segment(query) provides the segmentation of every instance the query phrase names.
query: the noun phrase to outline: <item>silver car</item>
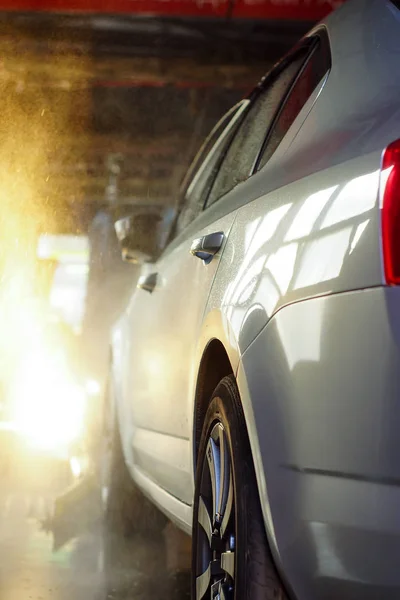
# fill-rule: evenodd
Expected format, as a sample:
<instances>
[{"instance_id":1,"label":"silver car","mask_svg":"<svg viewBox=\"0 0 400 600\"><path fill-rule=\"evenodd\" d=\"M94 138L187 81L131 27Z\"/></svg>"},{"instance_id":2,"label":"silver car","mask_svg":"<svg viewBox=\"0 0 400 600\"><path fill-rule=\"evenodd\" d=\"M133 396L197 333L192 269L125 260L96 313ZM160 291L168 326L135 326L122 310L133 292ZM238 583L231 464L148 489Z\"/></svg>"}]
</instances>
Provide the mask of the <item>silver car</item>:
<instances>
[{"instance_id":1,"label":"silver car","mask_svg":"<svg viewBox=\"0 0 400 600\"><path fill-rule=\"evenodd\" d=\"M113 441L108 476L104 478L103 495L109 521L117 518L133 529L163 526L154 505L193 537L193 599L264 600L291 598L302 600L400 599L400 207L400 3L387 0L354 0L318 25L265 76L249 97L238 104L216 126L200 152L184 183L178 216L165 245L157 233L158 214L139 213L119 221L116 226L125 259L142 261L139 283L113 333L110 364L107 430Z\"/></svg>"}]
</instances>

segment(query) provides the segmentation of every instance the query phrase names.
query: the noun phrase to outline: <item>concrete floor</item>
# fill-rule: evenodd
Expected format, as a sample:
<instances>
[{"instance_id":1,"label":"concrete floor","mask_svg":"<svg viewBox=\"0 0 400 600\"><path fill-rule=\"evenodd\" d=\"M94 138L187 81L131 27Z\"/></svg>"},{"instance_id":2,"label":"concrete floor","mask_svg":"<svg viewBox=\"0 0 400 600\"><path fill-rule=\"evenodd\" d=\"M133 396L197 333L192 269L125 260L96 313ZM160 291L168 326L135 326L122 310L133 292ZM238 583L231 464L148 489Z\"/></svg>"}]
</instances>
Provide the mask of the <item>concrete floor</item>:
<instances>
[{"instance_id":1,"label":"concrete floor","mask_svg":"<svg viewBox=\"0 0 400 600\"><path fill-rule=\"evenodd\" d=\"M57 551L53 551L53 535L44 530L42 524L52 511L55 497L65 486L64 476L48 466L42 469L32 465L16 478L6 475L0 479L0 600L160 600L184 600L190 598L189 584L190 580L189 563L190 551L188 538L169 525L157 539L152 536L126 540L102 535L100 527L92 527L91 531L83 531Z\"/></svg>"}]
</instances>

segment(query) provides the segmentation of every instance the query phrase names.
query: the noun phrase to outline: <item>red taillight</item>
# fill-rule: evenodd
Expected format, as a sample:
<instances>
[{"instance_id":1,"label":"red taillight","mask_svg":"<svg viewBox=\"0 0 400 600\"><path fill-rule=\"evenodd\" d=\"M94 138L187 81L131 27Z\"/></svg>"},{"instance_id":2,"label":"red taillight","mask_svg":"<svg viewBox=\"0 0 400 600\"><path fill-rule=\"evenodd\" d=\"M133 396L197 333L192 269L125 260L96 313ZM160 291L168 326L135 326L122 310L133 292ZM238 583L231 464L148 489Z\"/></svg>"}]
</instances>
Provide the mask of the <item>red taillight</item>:
<instances>
[{"instance_id":1,"label":"red taillight","mask_svg":"<svg viewBox=\"0 0 400 600\"><path fill-rule=\"evenodd\" d=\"M389 285L400 285L400 139L387 147L383 155L381 179L382 207L382 240L384 267L386 282Z\"/></svg>"}]
</instances>

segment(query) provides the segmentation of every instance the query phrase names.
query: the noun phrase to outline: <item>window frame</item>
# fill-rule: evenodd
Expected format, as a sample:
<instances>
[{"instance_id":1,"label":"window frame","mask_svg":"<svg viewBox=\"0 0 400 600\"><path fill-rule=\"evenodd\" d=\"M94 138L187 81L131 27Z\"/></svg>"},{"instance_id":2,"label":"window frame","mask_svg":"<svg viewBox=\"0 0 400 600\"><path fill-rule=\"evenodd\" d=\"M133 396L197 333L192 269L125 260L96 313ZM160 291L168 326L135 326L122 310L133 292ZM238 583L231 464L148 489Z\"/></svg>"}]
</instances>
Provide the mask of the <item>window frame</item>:
<instances>
[{"instance_id":1,"label":"window frame","mask_svg":"<svg viewBox=\"0 0 400 600\"><path fill-rule=\"evenodd\" d=\"M176 210L176 216L170 231L166 245L162 252L163 254L173 240L183 232L185 228L180 231L177 231L180 216L185 209L185 206L190 204L190 188L194 189L199 180L226 137L231 133L234 128L239 129L244 113L246 114L250 102L246 97L231 107L221 118L213 128L201 146L190 166L180 188L179 199ZM230 140L223 149L217 163L213 181L217 175L221 164L231 140ZM197 216L201 215L205 208L206 201L212 187L213 180L207 192L198 215ZM218 137L217 136L208 153L204 154L209 143L219 129L222 129ZM232 139L236 136L236 131L233 132ZM225 127L220 128L225 122Z\"/></svg>"},{"instance_id":2,"label":"window frame","mask_svg":"<svg viewBox=\"0 0 400 600\"><path fill-rule=\"evenodd\" d=\"M261 133L261 138L258 142L258 148L254 154L253 161L248 168L243 182L247 181L254 173L254 166L258 158L260 151L264 146L265 140L271 130L276 118L276 114L280 111L283 100L287 97L288 91L292 89L293 82L297 80L298 75L306 64L311 52L308 48L309 44L307 40L302 40L301 43L297 44L259 83L253 91L251 95L251 100L241 122L225 151L224 160L235 142L236 136L240 135L242 127L247 123L247 118L251 119L253 111L256 110L257 103L267 98L271 88L285 70L295 61L299 59L299 63L298 70L293 74L292 79L288 83L288 88L284 94L277 99L272 108L270 122L265 124L265 131ZM227 194L237 187L239 182L216 198L212 193L215 187L212 186L206 200L206 208L211 207ZM215 178L214 185L218 178L218 173ZM225 162L221 160L221 168Z\"/></svg>"},{"instance_id":3,"label":"window frame","mask_svg":"<svg viewBox=\"0 0 400 600\"><path fill-rule=\"evenodd\" d=\"M282 98L266 134L262 145L254 162L250 177L266 166L278 150L287 133L283 136L278 145L266 163L260 167L261 160L276 125L288 100L307 66L309 62L320 47L322 52L326 52L328 68L326 73L323 79L328 77L330 72L332 63L330 47L328 35L325 27L321 27L317 30L313 31L311 35L306 39L312 41L309 44L309 50L307 56L297 74L283 98ZM296 47L289 53L288 58L291 61L300 48ZM305 105L304 104L290 126L288 131Z\"/></svg>"},{"instance_id":4,"label":"window frame","mask_svg":"<svg viewBox=\"0 0 400 600\"><path fill-rule=\"evenodd\" d=\"M229 135L233 132L232 139L236 136L237 131L240 127L242 118L247 111L248 110L249 102L245 100L242 100L234 106L236 111L223 130L212 146L210 150L205 157L204 160L199 162L199 166L188 186L185 191L185 197L190 194L190 190L195 188L196 185L220 149L221 145L223 145ZM215 180L228 147L230 146L231 140L222 149L221 155L217 161L215 167L216 171L213 180ZM202 208L200 212L204 211L207 198L212 187L213 182L212 180L210 187L204 200ZM225 116L226 116L232 112L232 108ZM207 140L211 138L210 135Z\"/></svg>"},{"instance_id":5,"label":"window frame","mask_svg":"<svg viewBox=\"0 0 400 600\"><path fill-rule=\"evenodd\" d=\"M331 56L329 40L327 32L324 25L313 31L310 35L302 39L285 55L272 68L260 81L248 96L249 103L246 110L242 115L242 120L236 130L234 135L225 149L224 155L219 166L220 168L226 155L248 114L251 110L259 96L264 93L268 93L268 89L293 60L295 60L297 55L305 51L303 63L285 93L281 98L276 109L270 124L265 133L264 139L256 155L248 176L246 181L258 172L260 163L264 150L273 131L277 121L293 89L313 55L320 46L327 54L329 66L327 74L328 76L331 65ZM206 198L204 206L204 210L206 210L221 200L224 196L232 191L236 186L210 204L209 200L213 185L211 186ZM283 137L281 141L269 160L272 158L282 142ZM218 174L217 172L214 182Z\"/></svg>"},{"instance_id":6,"label":"window frame","mask_svg":"<svg viewBox=\"0 0 400 600\"><path fill-rule=\"evenodd\" d=\"M275 80L282 72L295 58L298 53L306 51L306 55L303 63L288 90L279 103L271 121L271 125L267 129L264 139L256 156L246 181L255 173L254 168L265 142L275 122L276 115L281 109L287 96L298 76L302 71L310 56L315 42L314 37L307 37L299 41L286 55L284 55L272 68L267 74L263 76L247 97L248 103L246 108L241 117L241 121L225 150L216 175L214 181L218 175L219 170L235 138L238 134L249 113L260 96L265 93ZM232 191L236 186L215 200L209 205L209 200L213 186L211 186L204 203L204 210L206 210L221 200L224 196Z\"/></svg>"},{"instance_id":7,"label":"window frame","mask_svg":"<svg viewBox=\"0 0 400 600\"><path fill-rule=\"evenodd\" d=\"M234 117L235 112L239 110L243 100L241 100L229 109L219 120L214 126L198 150L188 169L180 187L179 192L180 204L184 202L189 189L210 152L208 152L203 158L203 155L210 141L223 124L225 122L225 126L221 130L221 134L216 139L210 150L212 150L220 137L228 127Z\"/></svg>"}]
</instances>

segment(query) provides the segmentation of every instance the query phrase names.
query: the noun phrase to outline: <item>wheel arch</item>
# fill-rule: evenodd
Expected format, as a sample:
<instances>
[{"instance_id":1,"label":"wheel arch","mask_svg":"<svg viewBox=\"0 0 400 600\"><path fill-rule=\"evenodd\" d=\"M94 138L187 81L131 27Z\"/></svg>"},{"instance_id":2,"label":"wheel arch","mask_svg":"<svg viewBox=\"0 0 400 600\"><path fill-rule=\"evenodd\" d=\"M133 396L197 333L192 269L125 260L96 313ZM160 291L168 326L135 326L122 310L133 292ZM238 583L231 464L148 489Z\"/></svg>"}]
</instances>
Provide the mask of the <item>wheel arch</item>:
<instances>
[{"instance_id":1,"label":"wheel arch","mask_svg":"<svg viewBox=\"0 0 400 600\"><path fill-rule=\"evenodd\" d=\"M196 468L201 435L206 414L211 402L214 391L222 379L227 376L233 375L238 389L239 399L247 432L249 438L251 457L254 466L257 491L260 500L265 497L266 503L261 508L263 523L266 532L269 548L272 553L274 564L282 576L280 558L277 544L275 530L270 509L269 499L267 494L265 476L262 465L260 450L255 424L255 418L246 378L240 359L240 354L236 365L235 356L230 353L231 348L226 346L219 338L213 337L207 344L202 355L199 369L195 397L193 433L193 461L194 473L196 473Z\"/></svg>"},{"instance_id":2,"label":"wheel arch","mask_svg":"<svg viewBox=\"0 0 400 600\"><path fill-rule=\"evenodd\" d=\"M212 338L208 343L204 350L200 363L197 380L194 403L193 439L194 469L196 465L199 445L204 419L214 391L221 380L226 376L234 374L234 369L224 344L217 338Z\"/></svg>"},{"instance_id":3,"label":"wheel arch","mask_svg":"<svg viewBox=\"0 0 400 600\"><path fill-rule=\"evenodd\" d=\"M203 334L200 338L202 351L198 363L197 378L194 395L192 453L193 474L196 473L197 459L200 439L205 416L215 389L219 383L225 376L234 375L238 389L245 422L249 438L251 451L260 498L264 498L266 502L262 507L265 525L271 549L277 562L279 562L275 530L271 514L256 425L256 420L246 374L241 361L242 354L232 329L222 314L213 310L207 317L204 325Z\"/></svg>"}]
</instances>

